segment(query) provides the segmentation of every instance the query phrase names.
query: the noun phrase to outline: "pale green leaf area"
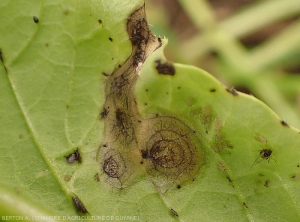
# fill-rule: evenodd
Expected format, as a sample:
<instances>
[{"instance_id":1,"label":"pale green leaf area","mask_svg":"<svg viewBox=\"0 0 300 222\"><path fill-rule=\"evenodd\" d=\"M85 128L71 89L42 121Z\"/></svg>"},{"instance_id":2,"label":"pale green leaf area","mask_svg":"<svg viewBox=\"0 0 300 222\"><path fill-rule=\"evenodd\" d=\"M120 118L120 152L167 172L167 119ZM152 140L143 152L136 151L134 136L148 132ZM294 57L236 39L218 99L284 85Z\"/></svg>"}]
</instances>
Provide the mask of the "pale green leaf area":
<instances>
[{"instance_id":1,"label":"pale green leaf area","mask_svg":"<svg viewBox=\"0 0 300 222\"><path fill-rule=\"evenodd\" d=\"M126 18L143 3L138 1L15 1L1 0L0 5L0 45L2 56L0 63L0 179L0 215L21 215L30 216L55 215L74 216L83 214L77 211L72 202L72 196L76 195L86 207L89 216L119 216L137 216L140 221L294 221L300 220L300 197L298 192L300 173L300 161L299 154L300 135L296 129L282 124L280 118L264 104L253 97L239 93L234 95L208 73L190 66L175 64L175 76L157 74L156 66L158 58L164 63L163 48L159 49L148 58L140 71L135 91L139 113L144 119L152 118L157 115L175 117L183 122L193 130L200 143L195 145L205 161L190 181L182 181L174 187L163 192L156 186L154 177L140 164L142 174L135 178L133 183L120 190L103 177L103 169L97 161L98 150L103 144L103 121L99 118L105 98L104 91L106 74L110 74L130 56L131 46L126 29ZM67 163L66 157L78 148L82 156L82 162ZM266 158L261 150L272 150ZM38 22L34 21L34 16L38 18Z\"/></svg>"},{"instance_id":2,"label":"pale green leaf area","mask_svg":"<svg viewBox=\"0 0 300 222\"><path fill-rule=\"evenodd\" d=\"M299 131L291 127L282 125L280 118L268 107L254 97L239 92L235 95L227 91L227 88L214 79L211 75L202 70L188 65L175 64L175 76L158 74L156 68L158 60L165 61L162 48L148 57L140 74L136 87L136 96L138 103L139 111L145 119L157 115L171 115L186 121L196 132L204 145L198 149L204 149L205 155L205 161L194 181L182 186L181 189L164 193L160 196L171 206L175 209L182 221L298 221L300 217L299 173L300 137ZM269 158L263 158L262 149L273 150Z\"/></svg>"},{"instance_id":3,"label":"pale green leaf area","mask_svg":"<svg viewBox=\"0 0 300 222\"><path fill-rule=\"evenodd\" d=\"M68 215L77 215L71 197L75 184L68 180L69 175L76 177L75 171L86 166L75 164L67 164L65 157L77 148L81 151L84 159L97 149L101 142L101 134L104 124L98 120L104 100L104 73L108 74L125 61L132 51L126 30L126 19L129 15L142 2L134 1L38 1L0 1L0 44L3 60L0 65L0 112L1 152L0 159L1 190L10 189L12 194L11 199L18 198L26 200L38 208L42 206L57 214ZM21 214L16 207L7 214ZM5 209L1 208L1 214L6 214ZM38 23L34 22L34 16L38 19ZM91 178L90 183L96 182Z\"/></svg>"}]
</instances>

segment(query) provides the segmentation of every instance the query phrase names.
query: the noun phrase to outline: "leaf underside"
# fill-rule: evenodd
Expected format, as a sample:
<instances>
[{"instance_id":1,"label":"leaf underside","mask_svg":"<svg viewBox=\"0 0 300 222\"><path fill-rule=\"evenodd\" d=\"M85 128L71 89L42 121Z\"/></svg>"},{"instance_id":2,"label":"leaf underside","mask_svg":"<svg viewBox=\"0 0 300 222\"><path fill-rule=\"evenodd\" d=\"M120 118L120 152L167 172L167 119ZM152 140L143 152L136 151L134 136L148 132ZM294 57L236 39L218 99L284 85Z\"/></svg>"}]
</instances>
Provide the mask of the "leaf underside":
<instances>
[{"instance_id":1,"label":"leaf underside","mask_svg":"<svg viewBox=\"0 0 300 222\"><path fill-rule=\"evenodd\" d=\"M0 148L0 194L0 206L13 206L17 203L22 203L20 208L0 207L0 215L80 215L85 214L72 202L72 197L78 198L84 205L89 215L138 216L141 221L171 221L176 219L186 221L273 221L277 220L296 221L300 219L300 195L298 191L300 175L300 132L289 126L264 104L253 97L227 88L206 72L194 67L167 62L163 55L166 40L162 41L163 46L156 50L160 43L148 30L143 21L142 1L20 1L0 1L0 32L6 35L0 35L0 120L1 143ZM134 17L138 9L141 17ZM77 148L81 159L75 155Z\"/></svg>"}]
</instances>

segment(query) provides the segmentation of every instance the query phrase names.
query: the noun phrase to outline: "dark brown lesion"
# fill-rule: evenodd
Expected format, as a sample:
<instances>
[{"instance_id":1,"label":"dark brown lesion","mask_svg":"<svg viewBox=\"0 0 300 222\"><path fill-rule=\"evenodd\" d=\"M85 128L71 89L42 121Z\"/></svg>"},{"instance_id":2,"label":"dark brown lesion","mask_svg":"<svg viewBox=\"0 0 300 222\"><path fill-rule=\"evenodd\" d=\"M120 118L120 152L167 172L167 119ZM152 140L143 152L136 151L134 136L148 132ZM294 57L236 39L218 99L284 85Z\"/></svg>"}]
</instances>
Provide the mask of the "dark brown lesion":
<instances>
[{"instance_id":1,"label":"dark brown lesion","mask_svg":"<svg viewBox=\"0 0 300 222\"><path fill-rule=\"evenodd\" d=\"M155 67L159 74L167 75L171 75L171 76L175 75L175 68L173 64L169 62L166 62L162 63L161 60L157 60L155 61L157 65L155 66L157 67Z\"/></svg>"},{"instance_id":2,"label":"dark brown lesion","mask_svg":"<svg viewBox=\"0 0 300 222\"><path fill-rule=\"evenodd\" d=\"M80 153L78 147L75 151L67 156L65 156L66 159L68 163L72 163L76 161L79 163L83 162L82 161L82 157Z\"/></svg>"},{"instance_id":3,"label":"dark brown lesion","mask_svg":"<svg viewBox=\"0 0 300 222\"><path fill-rule=\"evenodd\" d=\"M76 195L72 196L72 200L75 207L77 211L84 214L88 213L88 212L81 200L76 196L74 196Z\"/></svg>"}]
</instances>

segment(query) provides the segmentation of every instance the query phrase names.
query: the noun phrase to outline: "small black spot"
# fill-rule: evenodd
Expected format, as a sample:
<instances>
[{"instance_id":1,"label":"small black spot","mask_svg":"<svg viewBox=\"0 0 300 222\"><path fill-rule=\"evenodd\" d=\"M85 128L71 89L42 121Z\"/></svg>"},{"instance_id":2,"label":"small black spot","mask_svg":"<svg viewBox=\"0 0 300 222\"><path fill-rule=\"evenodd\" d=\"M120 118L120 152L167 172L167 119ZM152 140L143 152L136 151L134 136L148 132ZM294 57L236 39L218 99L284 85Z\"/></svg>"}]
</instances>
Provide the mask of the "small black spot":
<instances>
[{"instance_id":1,"label":"small black spot","mask_svg":"<svg viewBox=\"0 0 300 222\"><path fill-rule=\"evenodd\" d=\"M181 89L181 87L178 87L178 89Z\"/></svg>"},{"instance_id":2,"label":"small black spot","mask_svg":"<svg viewBox=\"0 0 300 222\"><path fill-rule=\"evenodd\" d=\"M102 20L100 18L98 21L99 24L102 24Z\"/></svg>"},{"instance_id":3,"label":"small black spot","mask_svg":"<svg viewBox=\"0 0 300 222\"><path fill-rule=\"evenodd\" d=\"M286 127L289 127L288 123L287 123L283 120L281 120L281 124Z\"/></svg>"},{"instance_id":4,"label":"small black spot","mask_svg":"<svg viewBox=\"0 0 300 222\"><path fill-rule=\"evenodd\" d=\"M269 180L266 180L264 184L265 187L269 187Z\"/></svg>"},{"instance_id":5,"label":"small black spot","mask_svg":"<svg viewBox=\"0 0 300 222\"><path fill-rule=\"evenodd\" d=\"M33 16L33 21L36 23L40 22L39 21L39 19L35 16Z\"/></svg>"},{"instance_id":6,"label":"small black spot","mask_svg":"<svg viewBox=\"0 0 300 222\"><path fill-rule=\"evenodd\" d=\"M179 189L181 188L181 185L177 185L176 188Z\"/></svg>"},{"instance_id":7,"label":"small black spot","mask_svg":"<svg viewBox=\"0 0 300 222\"><path fill-rule=\"evenodd\" d=\"M119 63L118 67L121 68L122 67Z\"/></svg>"},{"instance_id":8,"label":"small black spot","mask_svg":"<svg viewBox=\"0 0 300 222\"><path fill-rule=\"evenodd\" d=\"M113 39L113 38L109 37L109 39L112 43Z\"/></svg>"},{"instance_id":9,"label":"small black spot","mask_svg":"<svg viewBox=\"0 0 300 222\"><path fill-rule=\"evenodd\" d=\"M101 119L104 119L108 114L109 113L108 109L107 109L104 107L102 112L100 114Z\"/></svg>"},{"instance_id":10,"label":"small black spot","mask_svg":"<svg viewBox=\"0 0 300 222\"><path fill-rule=\"evenodd\" d=\"M101 145L104 147L108 147L108 145L106 144Z\"/></svg>"},{"instance_id":11,"label":"small black spot","mask_svg":"<svg viewBox=\"0 0 300 222\"><path fill-rule=\"evenodd\" d=\"M300 167L299 163L297 166L298 167Z\"/></svg>"},{"instance_id":12,"label":"small black spot","mask_svg":"<svg viewBox=\"0 0 300 222\"><path fill-rule=\"evenodd\" d=\"M155 61L157 65L155 66L157 67L155 67L159 74L170 75L175 75L175 69L173 64L168 62L162 63L161 64L161 60L157 60Z\"/></svg>"},{"instance_id":13,"label":"small black spot","mask_svg":"<svg viewBox=\"0 0 300 222\"><path fill-rule=\"evenodd\" d=\"M238 96L238 92L233 88L228 89L227 87L226 91L230 93L234 96Z\"/></svg>"},{"instance_id":14,"label":"small black spot","mask_svg":"<svg viewBox=\"0 0 300 222\"><path fill-rule=\"evenodd\" d=\"M231 183L233 182L230 177L227 176L228 181Z\"/></svg>"},{"instance_id":15,"label":"small black spot","mask_svg":"<svg viewBox=\"0 0 300 222\"><path fill-rule=\"evenodd\" d=\"M140 164L143 164L145 162L141 161L140 160Z\"/></svg>"},{"instance_id":16,"label":"small black spot","mask_svg":"<svg viewBox=\"0 0 300 222\"><path fill-rule=\"evenodd\" d=\"M260 157L264 159L268 160L272 154L272 150L270 149L264 149L260 150Z\"/></svg>"},{"instance_id":17,"label":"small black spot","mask_svg":"<svg viewBox=\"0 0 300 222\"><path fill-rule=\"evenodd\" d=\"M144 103L145 106L147 106L147 103Z\"/></svg>"},{"instance_id":18,"label":"small black spot","mask_svg":"<svg viewBox=\"0 0 300 222\"><path fill-rule=\"evenodd\" d=\"M74 196L72 197L73 203L78 212L84 213L85 214L89 212L87 210L81 201L77 196Z\"/></svg>"},{"instance_id":19,"label":"small black spot","mask_svg":"<svg viewBox=\"0 0 300 222\"><path fill-rule=\"evenodd\" d=\"M296 177L296 175L293 175L291 178L295 179Z\"/></svg>"},{"instance_id":20,"label":"small black spot","mask_svg":"<svg viewBox=\"0 0 300 222\"><path fill-rule=\"evenodd\" d=\"M147 89L144 91L148 92L150 90Z\"/></svg>"},{"instance_id":21,"label":"small black spot","mask_svg":"<svg viewBox=\"0 0 300 222\"><path fill-rule=\"evenodd\" d=\"M108 76L110 75L104 72L102 72L102 75L107 76Z\"/></svg>"},{"instance_id":22,"label":"small black spot","mask_svg":"<svg viewBox=\"0 0 300 222\"><path fill-rule=\"evenodd\" d=\"M113 56L111 59L114 60Z\"/></svg>"},{"instance_id":23,"label":"small black spot","mask_svg":"<svg viewBox=\"0 0 300 222\"><path fill-rule=\"evenodd\" d=\"M210 89L210 92L216 92L216 89Z\"/></svg>"},{"instance_id":24,"label":"small black spot","mask_svg":"<svg viewBox=\"0 0 300 222\"><path fill-rule=\"evenodd\" d=\"M70 155L65 157L68 163L72 163L76 161L79 163L81 163L82 159L81 155L78 149L79 148L77 148L74 153L70 154Z\"/></svg>"},{"instance_id":25,"label":"small black spot","mask_svg":"<svg viewBox=\"0 0 300 222\"><path fill-rule=\"evenodd\" d=\"M170 211L171 209L171 213L176 217L179 217L178 213L173 209L171 207Z\"/></svg>"},{"instance_id":26,"label":"small black spot","mask_svg":"<svg viewBox=\"0 0 300 222\"><path fill-rule=\"evenodd\" d=\"M247 205L244 201L243 203L244 207L247 208L249 207Z\"/></svg>"},{"instance_id":27,"label":"small black spot","mask_svg":"<svg viewBox=\"0 0 300 222\"><path fill-rule=\"evenodd\" d=\"M157 38L159 43L160 43L160 44L159 48L161 46L162 42L161 38L159 37Z\"/></svg>"},{"instance_id":28,"label":"small black spot","mask_svg":"<svg viewBox=\"0 0 300 222\"><path fill-rule=\"evenodd\" d=\"M69 105L66 105L66 108L69 109Z\"/></svg>"}]
</instances>

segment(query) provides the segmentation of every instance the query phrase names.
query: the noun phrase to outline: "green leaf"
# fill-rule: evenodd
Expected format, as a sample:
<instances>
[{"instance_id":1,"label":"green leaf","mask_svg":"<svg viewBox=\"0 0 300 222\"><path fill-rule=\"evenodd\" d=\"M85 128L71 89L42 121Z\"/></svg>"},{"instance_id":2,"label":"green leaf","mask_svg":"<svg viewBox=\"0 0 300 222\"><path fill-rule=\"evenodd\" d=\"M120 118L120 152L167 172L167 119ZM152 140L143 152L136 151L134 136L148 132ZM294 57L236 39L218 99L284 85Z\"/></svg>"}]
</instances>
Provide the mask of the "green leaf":
<instances>
[{"instance_id":1,"label":"green leaf","mask_svg":"<svg viewBox=\"0 0 300 222\"><path fill-rule=\"evenodd\" d=\"M184 221L205 221L278 220L299 221L299 153L300 136L298 131L287 125L265 105L254 98L226 88L209 74L196 68L178 64L167 63L162 53L163 47L151 54L159 45L160 41L149 33L140 1L7 1L0 1L0 32L6 34L0 35L0 102L0 159L0 214L33 216L54 215L66 216L85 215L88 219L99 220L107 215L112 220L170 221L177 218ZM78 200L82 203L88 212L84 211Z\"/></svg>"},{"instance_id":2,"label":"green leaf","mask_svg":"<svg viewBox=\"0 0 300 222\"><path fill-rule=\"evenodd\" d=\"M71 197L75 194L77 184L72 181L80 174L84 174L90 180L84 180L85 188L92 186L98 186L93 176L99 169L94 161L90 163L102 140L103 123L99 117L104 100L104 74L108 74L125 61L132 51L126 30L126 19L134 9L143 3L139 1L38 1L0 1L0 29L2 34L0 38L1 59L0 64L0 106L1 158L0 165L1 185L12 193L11 198L22 198L34 207L43 206L58 215L77 215L76 210L73 205ZM65 157L74 152L77 148L82 152L83 164L68 164ZM90 178L86 173L90 164L93 167ZM79 197L83 202L90 197ZM20 212L15 208L15 215Z\"/></svg>"},{"instance_id":3,"label":"green leaf","mask_svg":"<svg viewBox=\"0 0 300 222\"><path fill-rule=\"evenodd\" d=\"M147 58L138 80L135 91L138 104L139 112L144 118L155 118L155 116L172 116L182 120L195 132L202 144L195 144L199 152L204 152L204 163L193 180L182 185L179 190L171 190L161 195L171 209L175 209L182 221L240 221L244 220L253 221L259 220L264 221L298 221L300 216L300 207L299 178L300 173L299 156L300 132L283 121L267 106L252 96L241 93L227 88L206 72L195 67L167 62L163 55L163 48L161 48ZM166 72L161 72L173 66L175 71L173 76Z\"/></svg>"}]
</instances>

